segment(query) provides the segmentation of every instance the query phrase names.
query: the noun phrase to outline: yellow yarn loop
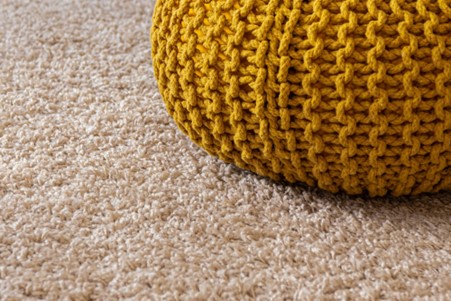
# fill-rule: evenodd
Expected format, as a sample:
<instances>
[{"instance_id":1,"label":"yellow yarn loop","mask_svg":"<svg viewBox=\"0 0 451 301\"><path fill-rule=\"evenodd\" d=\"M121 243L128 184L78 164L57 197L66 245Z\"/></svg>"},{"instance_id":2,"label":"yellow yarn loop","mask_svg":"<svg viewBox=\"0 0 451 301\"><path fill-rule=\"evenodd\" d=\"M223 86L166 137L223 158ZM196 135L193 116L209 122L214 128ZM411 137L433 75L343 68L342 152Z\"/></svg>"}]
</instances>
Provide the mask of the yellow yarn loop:
<instances>
[{"instance_id":1,"label":"yellow yarn loop","mask_svg":"<svg viewBox=\"0 0 451 301\"><path fill-rule=\"evenodd\" d=\"M210 153L244 168L277 180L285 179L290 182L302 182L334 192L342 190L350 194L368 193L373 196L416 194L451 189L451 0L174 0L158 0L154 13L152 33L152 54L155 72L167 108L180 128L194 141Z\"/></svg>"}]
</instances>

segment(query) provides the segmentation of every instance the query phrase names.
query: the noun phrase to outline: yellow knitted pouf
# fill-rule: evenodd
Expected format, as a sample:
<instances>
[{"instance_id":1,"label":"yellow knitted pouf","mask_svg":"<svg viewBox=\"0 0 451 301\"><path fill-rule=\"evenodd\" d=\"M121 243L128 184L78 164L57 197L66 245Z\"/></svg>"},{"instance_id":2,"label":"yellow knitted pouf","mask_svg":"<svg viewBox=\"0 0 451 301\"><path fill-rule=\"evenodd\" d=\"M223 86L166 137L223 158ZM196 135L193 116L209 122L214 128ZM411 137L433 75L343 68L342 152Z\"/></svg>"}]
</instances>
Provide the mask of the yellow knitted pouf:
<instances>
[{"instance_id":1,"label":"yellow knitted pouf","mask_svg":"<svg viewBox=\"0 0 451 301\"><path fill-rule=\"evenodd\" d=\"M152 54L155 72L166 107L180 128L194 141L212 154L241 167L278 180L302 182L334 192L344 191L350 194L368 193L373 196L418 194L451 188L451 0L158 0L155 8L152 32Z\"/></svg>"}]
</instances>

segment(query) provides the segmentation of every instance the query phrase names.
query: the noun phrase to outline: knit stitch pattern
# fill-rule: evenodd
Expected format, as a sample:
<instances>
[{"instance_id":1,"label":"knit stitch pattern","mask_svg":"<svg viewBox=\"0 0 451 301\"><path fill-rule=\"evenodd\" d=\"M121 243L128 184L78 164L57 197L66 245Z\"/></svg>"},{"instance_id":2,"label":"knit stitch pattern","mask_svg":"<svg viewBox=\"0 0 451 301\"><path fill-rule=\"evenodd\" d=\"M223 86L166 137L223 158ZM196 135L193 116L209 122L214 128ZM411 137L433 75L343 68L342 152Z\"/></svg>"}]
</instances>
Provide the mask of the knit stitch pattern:
<instances>
[{"instance_id":1,"label":"knit stitch pattern","mask_svg":"<svg viewBox=\"0 0 451 301\"><path fill-rule=\"evenodd\" d=\"M350 194L368 193L372 196L414 194L451 189L451 0L159 0L155 8L151 33L153 63L160 90L168 110L180 128L196 143L219 158L273 179L304 183L334 192L344 191Z\"/></svg>"}]
</instances>

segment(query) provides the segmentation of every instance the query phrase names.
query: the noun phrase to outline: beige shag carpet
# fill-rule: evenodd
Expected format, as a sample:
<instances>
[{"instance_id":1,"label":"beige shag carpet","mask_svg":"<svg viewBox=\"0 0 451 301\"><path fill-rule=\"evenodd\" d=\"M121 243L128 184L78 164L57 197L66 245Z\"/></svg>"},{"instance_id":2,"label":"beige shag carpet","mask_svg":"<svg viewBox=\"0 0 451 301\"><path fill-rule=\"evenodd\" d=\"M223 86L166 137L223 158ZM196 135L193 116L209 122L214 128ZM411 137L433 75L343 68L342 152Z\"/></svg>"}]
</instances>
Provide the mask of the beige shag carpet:
<instances>
[{"instance_id":1,"label":"beige shag carpet","mask_svg":"<svg viewBox=\"0 0 451 301\"><path fill-rule=\"evenodd\" d=\"M335 195L303 187L278 184L231 166L209 156L180 133L166 112L154 79L150 57L149 32L153 2L149 1L0 0L0 300L118 300L336 300L451 300L451 193L409 198L373 199Z\"/></svg>"}]
</instances>

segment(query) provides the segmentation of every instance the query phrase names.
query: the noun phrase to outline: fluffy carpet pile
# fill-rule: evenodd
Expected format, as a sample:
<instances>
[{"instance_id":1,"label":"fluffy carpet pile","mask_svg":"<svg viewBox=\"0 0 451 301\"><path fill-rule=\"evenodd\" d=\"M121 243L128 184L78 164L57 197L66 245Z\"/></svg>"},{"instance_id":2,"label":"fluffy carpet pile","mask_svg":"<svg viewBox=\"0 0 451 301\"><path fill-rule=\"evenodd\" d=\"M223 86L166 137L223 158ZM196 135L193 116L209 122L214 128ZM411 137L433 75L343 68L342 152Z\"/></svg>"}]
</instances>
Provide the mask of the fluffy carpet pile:
<instances>
[{"instance_id":1,"label":"fluffy carpet pile","mask_svg":"<svg viewBox=\"0 0 451 301\"><path fill-rule=\"evenodd\" d=\"M330 300L334 299L363 300L410 300L416 297L451 301L451 193L407 198L373 199L332 194L297 186L286 186L241 170L209 156L180 133L166 112L154 79L150 57L149 32L153 2L149 1L69 1L34 1L0 0L0 300L44 299L103 300L128 299L139 300L219 300L228 299L251 300Z\"/></svg>"}]
</instances>

